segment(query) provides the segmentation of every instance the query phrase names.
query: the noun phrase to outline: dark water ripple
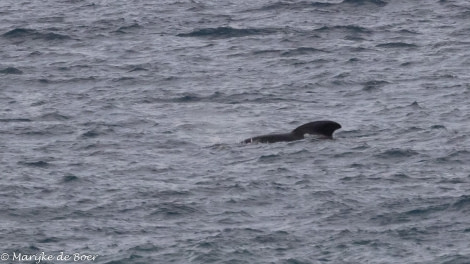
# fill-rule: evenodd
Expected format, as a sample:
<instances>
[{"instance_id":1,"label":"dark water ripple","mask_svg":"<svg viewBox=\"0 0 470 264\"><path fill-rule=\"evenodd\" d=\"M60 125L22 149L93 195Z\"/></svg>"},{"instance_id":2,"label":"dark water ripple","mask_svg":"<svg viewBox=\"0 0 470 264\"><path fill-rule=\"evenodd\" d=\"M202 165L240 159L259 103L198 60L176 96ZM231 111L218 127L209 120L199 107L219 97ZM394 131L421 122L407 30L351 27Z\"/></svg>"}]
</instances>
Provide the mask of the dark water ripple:
<instances>
[{"instance_id":1,"label":"dark water ripple","mask_svg":"<svg viewBox=\"0 0 470 264\"><path fill-rule=\"evenodd\" d=\"M183 37L204 37L219 38L223 38L242 37L252 35L256 35L258 36L266 34L271 34L277 32L273 29L253 29L255 28L238 29L230 27L219 27L215 28L205 28L196 30L189 33L181 33L176 36Z\"/></svg>"},{"instance_id":2,"label":"dark water ripple","mask_svg":"<svg viewBox=\"0 0 470 264\"><path fill-rule=\"evenodd\" d=\"M0 73L5 74L22 74L24 73L20 70L16 68L12 67L7 67L7 68L0 70Z\"/></svg>"},{"instance_id":3,"label":"dark water ripple","mask_svg":"<svg viewBox=\"0 0 470 264\"><path fill-rule=\"evenodd\" d=\"M37 39L47 41L62 40L66 40L71 38L68 36L52 32L41 32L37 30L32 29L20 28L15 28L3 34L2 37L9 39L19 39L27 41L28 40L33 40Z\"/></svg>"},{"instance_id":4,"label":"dark water ripple","mask_svg":"<svg viewBox=\"0 0 470 264\"><path fill-rule=\"evenodd\" d=\"M328 1L224 1L209 2L164 0L157 3L145 1L1 1L0 5L0 168L0 226L3 242L0 253L97 254L96 263L468 263L470 191L469 154L469 62L468 21L470 6L466 1L414 1L350 0ZM331 142L312 138L286 143L244 145L237 143L250 136L277 132L287 132L304 123L319 119L331 119L343 124Z\"/></svg>"}]
</instances>

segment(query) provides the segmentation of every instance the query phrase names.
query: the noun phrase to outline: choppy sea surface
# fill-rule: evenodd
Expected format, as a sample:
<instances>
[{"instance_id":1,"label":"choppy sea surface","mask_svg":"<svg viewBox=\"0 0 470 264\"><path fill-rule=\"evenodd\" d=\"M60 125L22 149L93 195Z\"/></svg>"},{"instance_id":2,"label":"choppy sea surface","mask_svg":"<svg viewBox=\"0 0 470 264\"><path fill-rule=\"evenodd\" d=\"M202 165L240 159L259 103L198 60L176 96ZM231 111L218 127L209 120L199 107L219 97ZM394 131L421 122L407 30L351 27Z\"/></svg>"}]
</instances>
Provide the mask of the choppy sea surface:
<instances>
[{"instance_id":1,"label":"choppy sea surface","mask_svg":"<svg viewBox=\"0 0 470 264\"><path fill-rule=\"evenodd\" d=\"M268 0L174 1L46 0L42 1L6 0L0 1L0 251L2 263L35 263L41 254L53 256L39 263L286 263L470 263L470 39L470 2L463 0L398 0L280 1ZM342 124L332 140L307 139L269 144L240 144L240 140L261 134L287 132L306 122L329 119Z\"/></svg>"}]
</instances>

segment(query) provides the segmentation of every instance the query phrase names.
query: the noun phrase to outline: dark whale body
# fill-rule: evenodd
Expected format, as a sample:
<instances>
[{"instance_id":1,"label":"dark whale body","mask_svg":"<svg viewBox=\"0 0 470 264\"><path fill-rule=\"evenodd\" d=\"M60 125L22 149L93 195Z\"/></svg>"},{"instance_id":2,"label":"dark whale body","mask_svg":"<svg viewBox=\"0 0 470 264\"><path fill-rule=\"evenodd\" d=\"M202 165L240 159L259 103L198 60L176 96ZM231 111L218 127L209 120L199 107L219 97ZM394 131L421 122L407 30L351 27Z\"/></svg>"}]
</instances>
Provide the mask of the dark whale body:
<instances>
[{"instance_id":1,"label":"dark whale body","mask_svg":"<svg viewBox=\"0 0 470 264\"><path fill-rule=\"evenodd\" d=\"M341 128L341 125L333 121L323 120L325 121L316 121L304 124L298 127L289 133L279 134L272 134L259 136L247 139L242 142L245 143L271 143L285 141L293 141L303 139L305 134L310 134L319 135L324 137L328 139L332 139L332 135L335 130Z\"/></svg>"}]
</instances>

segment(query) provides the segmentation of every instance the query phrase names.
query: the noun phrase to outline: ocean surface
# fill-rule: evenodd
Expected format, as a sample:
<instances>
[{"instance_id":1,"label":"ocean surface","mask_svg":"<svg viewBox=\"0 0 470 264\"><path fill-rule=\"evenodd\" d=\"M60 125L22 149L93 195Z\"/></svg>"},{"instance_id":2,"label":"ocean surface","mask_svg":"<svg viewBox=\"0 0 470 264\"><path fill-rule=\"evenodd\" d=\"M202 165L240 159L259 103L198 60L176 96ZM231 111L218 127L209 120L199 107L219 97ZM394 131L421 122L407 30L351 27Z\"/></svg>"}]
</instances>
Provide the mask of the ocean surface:
<instances>
[{"instance_id":1,"label":"ocean surface","mask_svg":"<svg viewBox=\"0 0 470 264\"><path fill-rule=\"evenodd\" d=\"M323 1L233 0L207 1L194 0L128 1L89 0L0 1L0 263L97 263L101 264L194 263L236 264L240 263L281 264L332 263L470 263L470 2L463 0L349 0ZM286 132L314 120L334 120L342 125L331 140L307 139L269 144L240 144L243 139L264 134Z\"/></svg>"}]
</instances>

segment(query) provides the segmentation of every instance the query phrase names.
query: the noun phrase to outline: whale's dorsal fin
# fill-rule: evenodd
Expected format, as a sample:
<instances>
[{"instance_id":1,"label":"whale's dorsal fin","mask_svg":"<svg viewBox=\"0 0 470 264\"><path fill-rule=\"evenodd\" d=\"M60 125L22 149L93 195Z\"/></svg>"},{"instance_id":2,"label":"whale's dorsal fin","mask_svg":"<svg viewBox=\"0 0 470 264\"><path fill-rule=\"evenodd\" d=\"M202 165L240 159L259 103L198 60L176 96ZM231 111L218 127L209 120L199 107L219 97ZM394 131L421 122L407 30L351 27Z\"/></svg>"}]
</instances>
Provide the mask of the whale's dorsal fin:
<instances>
[{"instance_id":1,"label":"whale's dorsal fin","mask_svg":"<svg viewBox=\"0 0 470 264\"><path fill-rule=\"evenodd\" d=\"M312 134L321 135L331 139L333 134L335 130L341 128L341 125L333 121L323 120L321 121L316 121L304 124L298 127L292 131L292 133L297 135Z\"/></svg>"},{"instance_id":2,"label":"whale's dorsal fin","mask_svg":"<svg viewBox=\"0 0 470 264\"><path fill-rule=\"evenodd\" d=\"M271 143L285 141L291 141L303 139L305 134L312 134L321 135L327 138L332 139L332 135L336 129L341 128L341 125L333 121L324 120L322 121L316 121L304 124L300 126L295 129L290 133L282 134L272 134L259 136L247 139L241 143L253 143L257 142L262 143Z\"/></svg>"}]
</instances>

